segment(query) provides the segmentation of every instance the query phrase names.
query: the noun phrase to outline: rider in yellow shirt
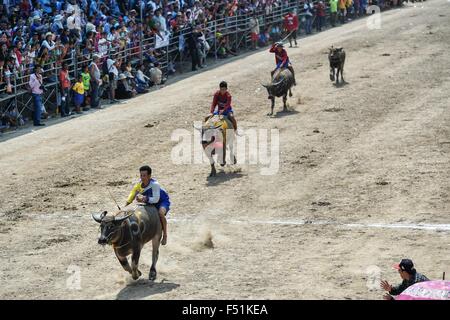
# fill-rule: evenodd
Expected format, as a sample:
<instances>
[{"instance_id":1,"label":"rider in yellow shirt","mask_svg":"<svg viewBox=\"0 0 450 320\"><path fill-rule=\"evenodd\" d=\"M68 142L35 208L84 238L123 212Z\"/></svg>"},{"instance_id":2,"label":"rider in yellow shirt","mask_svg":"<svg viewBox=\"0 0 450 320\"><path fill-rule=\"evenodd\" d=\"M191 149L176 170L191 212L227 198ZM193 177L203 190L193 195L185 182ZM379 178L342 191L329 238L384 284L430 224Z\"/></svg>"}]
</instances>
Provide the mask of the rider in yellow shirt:
<instances>
[{"instance_id":1,"label":"rider in yellow shirt","mask_svg":"<svg viewBox=\"0 0 450 320\"><path fill-rule=\"evenodd\" d=\"M127 206L135 200L144 205L154 205L158 210L163 231L163 237L161 243L164 246L167 242L167 222L166 215L170 209L170 201L169 196L166 190L160 186L156 179L151 177L152 170L148 165L139 168L141 181L136 184L135 185L130 193L125 206Z\"/></svg>"}]
</instances>

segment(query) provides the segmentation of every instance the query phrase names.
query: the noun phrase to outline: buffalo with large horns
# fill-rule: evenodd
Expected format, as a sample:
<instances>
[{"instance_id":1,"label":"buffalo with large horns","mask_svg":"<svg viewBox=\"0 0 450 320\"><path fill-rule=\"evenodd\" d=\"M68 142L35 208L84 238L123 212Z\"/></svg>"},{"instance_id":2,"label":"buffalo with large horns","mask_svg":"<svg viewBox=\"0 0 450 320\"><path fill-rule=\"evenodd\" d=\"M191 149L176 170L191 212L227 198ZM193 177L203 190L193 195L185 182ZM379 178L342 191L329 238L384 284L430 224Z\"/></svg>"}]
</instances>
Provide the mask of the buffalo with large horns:
<instances>
[{"instance_id":1,"label":"buffalo with large horns","mask_svg":"<svg viewBox=\"0 0 450 320\"><path fill-rule=\"evenodd\" d=\"M127 212L125 216L119 217L116 215L107 215L107 211L100 213L92 214L93 219L100 224L101 234L98 243L102 245L108 244L112 246L118 259L125 271L129 272L135 281L143 274L138 270L138 265L141 251L143 247L147 242L152 241L152 263L149 274L149 279L154 280L157 274L156 269L156 265L159 254L159 247L162 236L162 227L157 209L153 206L145 205L147 206L140 206L133 212ZM131 255L131 267L129 264L127 256Z\"/></svg>"}]
</instances>

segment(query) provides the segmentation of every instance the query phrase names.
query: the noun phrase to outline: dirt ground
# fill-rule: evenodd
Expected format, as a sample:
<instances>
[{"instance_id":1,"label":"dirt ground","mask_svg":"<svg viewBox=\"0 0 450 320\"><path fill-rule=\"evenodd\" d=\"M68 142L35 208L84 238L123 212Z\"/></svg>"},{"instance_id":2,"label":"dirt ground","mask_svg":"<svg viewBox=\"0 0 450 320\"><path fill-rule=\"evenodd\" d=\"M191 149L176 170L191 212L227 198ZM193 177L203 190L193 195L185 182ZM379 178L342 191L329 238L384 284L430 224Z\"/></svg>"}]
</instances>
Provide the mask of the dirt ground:
<instances>
[{"instance_id":1,"label":"dirt ground","mask_svg":"<svg viewBox=\"0 0 450 320\"><path fill-rule=\"evenodd\" d=\"M431 0L382 13L381 29L369 30L365 18L301 40L298 48L288 49L299 82L289 103L292 111L272 118L266 116L270 103L260 83L267 81L274 56L266 51L256 53L119 105L35 131L0 143L0 298L13 299L380 299L383 292L368 285L374 279L369 270L379 267L382 278L394 283L401 281L392 265L404 257L412 258L419 272L435 279L450 273L450 1ZM212 94L222 79L228 81L239 123L242 128L278 129L280 134L280 168L276 175L260 175L261 166L245 164L227 167L215 179L207 179L209 164L176 165L171 162L171 150L176 144L170 137L176 128L191 130L193 121L200 120L208 111ZM135 281L121 268L111 248L98 246L99 228L90 216L92 212L116 209L108 190L123 204L134 182L138 181L138 167L149 163L160 183L169 191L172 203L168 245L161 247L157 281L150 283L147 279L151 257L151 247L146 245L141 256L142 279ZM329 79L327 49L330 45L343 46L347 54L345 73L346 85L336 87ZM281 111L281 102L277 101L276 111Z\"/></svg>"}]
</instances>

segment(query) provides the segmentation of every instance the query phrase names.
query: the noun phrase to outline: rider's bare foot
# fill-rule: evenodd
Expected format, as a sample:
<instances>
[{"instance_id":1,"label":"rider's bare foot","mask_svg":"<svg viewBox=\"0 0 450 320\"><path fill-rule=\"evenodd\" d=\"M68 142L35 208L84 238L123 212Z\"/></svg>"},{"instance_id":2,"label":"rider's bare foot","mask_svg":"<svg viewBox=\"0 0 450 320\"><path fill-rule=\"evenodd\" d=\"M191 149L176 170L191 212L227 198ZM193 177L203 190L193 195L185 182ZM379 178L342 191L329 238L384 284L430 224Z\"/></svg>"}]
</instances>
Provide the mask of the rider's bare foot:
<instances>
[{"instance_id":1,"label":"rider's bare foot","mask_svg":"<svg viewBox=\"0 0 450 320\"><path fill-rule=\"evenodd\" d=\"M167 241L167 235L164 235L161 242L162 245L166 245Z\"/></svg>"}]
</instances>

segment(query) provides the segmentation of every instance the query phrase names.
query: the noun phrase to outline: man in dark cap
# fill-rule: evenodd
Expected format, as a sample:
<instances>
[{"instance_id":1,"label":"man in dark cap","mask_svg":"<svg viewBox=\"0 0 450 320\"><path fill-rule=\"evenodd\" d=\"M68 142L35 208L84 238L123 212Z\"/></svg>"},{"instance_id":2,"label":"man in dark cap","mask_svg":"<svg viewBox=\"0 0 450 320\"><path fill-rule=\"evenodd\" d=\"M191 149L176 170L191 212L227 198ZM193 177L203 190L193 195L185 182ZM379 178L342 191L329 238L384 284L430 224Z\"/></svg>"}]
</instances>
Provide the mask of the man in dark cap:
<instances>
[{"instance_id":1,"label":"man in dark cap","mask_svg":"<svg viewBox=\"0 0 450 320\"><path fill-rule=\"evenodd\" d=\"M427 277L417 272L411 259L402 259L400 263L393 266L393 268L398 270L400 276L403 280L401 284L396 286L391 285L385 280L381 281L381 288L389 292L389 294L384 295L384 300L393 300L393 295L395 296L400 294L406 289L410 286L416 283L430 280Z\"/></svg>"}]
</instances>

